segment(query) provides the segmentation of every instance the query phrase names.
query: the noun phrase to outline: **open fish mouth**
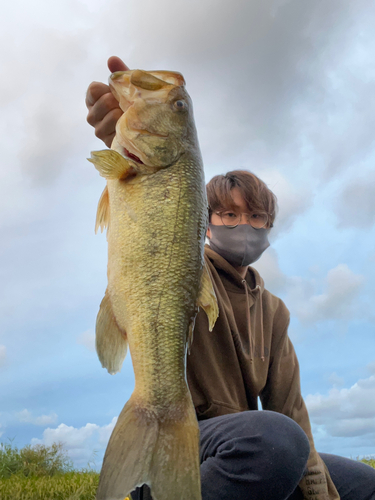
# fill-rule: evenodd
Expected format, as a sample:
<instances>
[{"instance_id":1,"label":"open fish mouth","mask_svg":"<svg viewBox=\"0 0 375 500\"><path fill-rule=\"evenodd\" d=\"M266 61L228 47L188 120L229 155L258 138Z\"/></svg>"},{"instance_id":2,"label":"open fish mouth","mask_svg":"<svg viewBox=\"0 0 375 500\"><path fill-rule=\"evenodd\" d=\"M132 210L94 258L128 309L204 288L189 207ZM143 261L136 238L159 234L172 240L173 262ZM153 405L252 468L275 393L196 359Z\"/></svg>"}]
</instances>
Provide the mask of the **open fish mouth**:
<instances>
[{"instance_id":1,"label":"open fish mouth","mask_svg":"<svg viewBox=\"0 0 375 500\"><path fill-rule=\"evenodd\" d=\"M121 108L124 113L117 123L115 143L112 147L125 157L136 164L152 168L170 165L178 155L179 149L175 139L175 131L167 119L165 123L160 121L158 104L167 104L166 109L174 117L174 107L168 105L168 97L171 91L180 87L184 87L185 82L181 74L174 72L159 71L147 72L140 70L131 70L124 72L114 72L109 79L109 85Z\"/></svg>"},{"instance_id":2,"label":"open fish mouth","mask_svg":"<svg viewBox=\"0 0 375 500\"><path fill-rule=\"evenodd\" d=\"M141 151L138 150L128 136L128 134L124 133L116 127L116 133L115 142L118 144L115 148L119 153L127 159L132 161L140 165L145 165L145 158ZM122 118L126 115L126 111Z\"/></svg>"},{"instance_id":3,"label":"open fish mouth","mask_svg":"<svg viewBox=\"0 0 375 500\"><path fill-rule=\"evenodd\" d=\"M131 140L126 133L119 132L117 136L117 143L119 147L118 151L126 158L135 162L140 165L147 165L147 155L136 147L134 144L134 140ZM129 135L137 134L138 136L149 137L156 137L162 140L167 140L170 134L162 134L158 133L145 129L132 128L127 131L131 134ZM124 116L127 115L125 111Z\"/></svg>"},{"instance_id":4,"label":"open fish mouth","mask_svg":"<svg viewBox=\"0 0 375 500\"><path fill-rule=\"evenodd\" d=\"M145 165L144 161L140 158L141 153L137 151L134 151L134 149L129 141L127 141L126 145L127 147L124 146L124 142L122 140L120 144L120 142L116 141L117 143L114 148L115 150L128 160L130 160L135 163L141 165ZM113 144L112 147L113 149Z\"/></svg>"},{"instance_id":5,"label":"open fish mouth","mask_svg":"<svg viewBox=\"0 0 375 500\"><path fill-rule=\"evenodd\" d=\"M128 159L135 161L135 162L143 165L144 163L139 157L132 153L124 147L122 145L122 147L124 151L123 157L124 156Z\"/></svg>"}]
</instances>

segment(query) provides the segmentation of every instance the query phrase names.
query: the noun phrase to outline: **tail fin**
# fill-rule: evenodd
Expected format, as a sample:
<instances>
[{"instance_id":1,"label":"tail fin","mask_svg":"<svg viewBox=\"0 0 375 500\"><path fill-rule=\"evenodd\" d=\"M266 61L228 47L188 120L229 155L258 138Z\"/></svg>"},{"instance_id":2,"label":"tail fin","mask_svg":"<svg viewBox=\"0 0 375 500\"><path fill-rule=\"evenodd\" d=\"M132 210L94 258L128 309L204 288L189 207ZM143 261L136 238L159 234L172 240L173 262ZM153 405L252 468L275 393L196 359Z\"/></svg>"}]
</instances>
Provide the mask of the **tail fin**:
<instances>
[{"instance_id":1,"label":"tail fin","mask_svg":"<svg viewBox=\"0 0 375 500\"><path fill-rule=\"evenodd\" d=\"M199 444L199 430L193 406L190 401L182 418L171 420L160 420L142 417L136 411L131 398L122 410L107 447L100 476L96 500L122 500L137 487L146 484L150 487L153 500L201 500L200 483Z\"/></svg>"}]
</instances>

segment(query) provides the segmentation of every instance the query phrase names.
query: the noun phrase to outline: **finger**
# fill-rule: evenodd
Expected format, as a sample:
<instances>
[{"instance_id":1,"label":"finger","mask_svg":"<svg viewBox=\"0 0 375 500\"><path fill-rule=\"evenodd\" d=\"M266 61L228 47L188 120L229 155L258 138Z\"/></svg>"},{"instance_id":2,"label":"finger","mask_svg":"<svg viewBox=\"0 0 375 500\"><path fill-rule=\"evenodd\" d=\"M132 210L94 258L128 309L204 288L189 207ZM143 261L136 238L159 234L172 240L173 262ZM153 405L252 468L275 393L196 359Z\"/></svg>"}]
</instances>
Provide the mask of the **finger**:
<instances>
[{"instance_id":1,"label":"finger","mask_svg":"<svg viewBox=\"0 0 375 500\"><path fill-rule=\"evenodd\" d=\"M109 86L103 83L99 82L92 82L89 86L87 90L86 97L86 106L89 108L95 104L100 98L103 95L110 92L110 90Z\"/></svg>"},{"instance_id":2,"label":"finger","mask_svg":"<svg viewBox=\"0 0 375 500\"><path fill-rule=\"evenodd\" d=\"M112 56L108 59L107 64L109 69L111 73L118 71L129 71L129 67L118 57L116 56Z\"/></svg>"},{"instance_id":3,"label":"finger","mask_svg":"<svg viewBox=\"0 0 375 500\"><path fill-rule=\"evenodd\" d=\"M107 137L104 141L107 147L110 148L111 148L112 143L115 136L116 135L115 132L110 135L108 136Z\"/></svg>"},{"instance_id":4,"label":"finger","mask_svg":"<svg viewBox=\"0 0 375 500\"><path fill-rule=\"evenodd\" d=\"M115 133L115 129L117 121L123 114L121 109L118 108L113 110L106 114L102 121L98 122L95 127L95 134L98 138L102 140L108 145L108 140L111 144L111 141Z\"/></svg>"},{"instance_id":5,"label":"finger","mask_svg":"<svg viewBox=\"0 0 375 500\"><path fill-rule=\"evenodd\" d=\"M118 102L111 92L107 92L100 97L95 103L94 105L89 108L89 112L87 116L87 120L89 124L95 127L98 123L102 121L109 112L114 109L119 109L119 104ZM120 117L122 113L120 109Z\"/></svg>"}]
</instances>

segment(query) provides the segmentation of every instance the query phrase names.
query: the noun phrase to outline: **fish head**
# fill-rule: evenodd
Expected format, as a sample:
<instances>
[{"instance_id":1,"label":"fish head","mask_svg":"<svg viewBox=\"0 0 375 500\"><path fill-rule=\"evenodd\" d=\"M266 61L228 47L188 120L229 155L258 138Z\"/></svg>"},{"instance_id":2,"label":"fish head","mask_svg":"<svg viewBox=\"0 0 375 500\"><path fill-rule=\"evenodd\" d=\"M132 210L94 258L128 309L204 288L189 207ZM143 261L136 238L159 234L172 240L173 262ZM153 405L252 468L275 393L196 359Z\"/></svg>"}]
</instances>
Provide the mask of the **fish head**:
<instances>
[{"instance_id":1,"label":"fish head","mask_svg":"<svg viewBox=\"0 0 375 500\"><path fill-rule=\"evenodd\" d=\"M113 73L108 81L112 91L124 113L118 121L116 127L116 138L118 145L124 150L119 152L129 158L151 168L164 168L175 163L181 155L191 148L196 147L197 141L191 100L185 89L185 81L180 73L164 71L155 71L149 72L137 70Z\"/></svg>"}]
</instances>

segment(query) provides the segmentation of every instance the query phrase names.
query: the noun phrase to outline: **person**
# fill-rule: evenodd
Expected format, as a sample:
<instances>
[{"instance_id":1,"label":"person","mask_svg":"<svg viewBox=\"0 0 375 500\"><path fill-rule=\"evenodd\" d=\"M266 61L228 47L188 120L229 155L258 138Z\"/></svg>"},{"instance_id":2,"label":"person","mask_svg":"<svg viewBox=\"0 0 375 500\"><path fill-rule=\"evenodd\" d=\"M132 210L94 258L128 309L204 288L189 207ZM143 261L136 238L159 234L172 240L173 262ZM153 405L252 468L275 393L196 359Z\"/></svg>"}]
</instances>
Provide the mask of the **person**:
<instances>
[{"instance_id":1,"label":"person","mask_svg":"<svg viewBox=\"0 0 375 500\"><path fill-rule=\"evenodd\" d=\"M255 269L250 267L269 246L268 235L275 221L277 209L276 197L263 181L249 171L239 170L216 176L208 184L209 224L207 232L209 243L205 248L205 260L210 271L219 305L219 316L213 331L209 333L206 315L199 310L196 318L193 342L187 360L187 379L199 422L202 493L202 500L234 499L301 500L375 500L375 470L365 464L330 454L318 454L315 449L308 413L301 394L298 360L288 334L289 312L283 302L265 289L263 280ZM88 111L87 121L95 128L95 134L110 148L115 132L115 124L122 113L108 86L94 81L88 88L86 100ZM119 58L113 57L107 62L110 72L125 71L129 69ZM151 498L149 488L143 487L132 493L133 500L145 500ZM258 411L258 397L261 401L262 411Z\"/></svg>"}]
</instances>

